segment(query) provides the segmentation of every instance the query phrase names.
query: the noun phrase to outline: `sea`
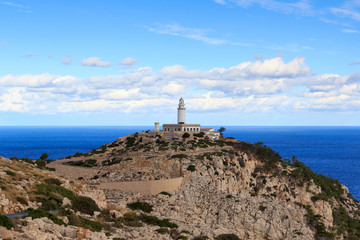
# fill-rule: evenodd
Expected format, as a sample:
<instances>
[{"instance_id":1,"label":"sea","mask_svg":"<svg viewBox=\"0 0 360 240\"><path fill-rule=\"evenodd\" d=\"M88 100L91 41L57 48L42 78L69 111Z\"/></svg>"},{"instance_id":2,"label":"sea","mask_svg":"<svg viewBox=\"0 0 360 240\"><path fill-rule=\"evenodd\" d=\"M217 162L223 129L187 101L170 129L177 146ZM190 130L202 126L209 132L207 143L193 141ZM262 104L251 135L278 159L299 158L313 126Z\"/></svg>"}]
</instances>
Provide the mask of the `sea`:
<instances>
[{"instance_id":1,"label":"sea","mask_svg":"<svg viewBox=\"0 0 360 240\"><path fill-rule=\"evenodd\" d=\"M356 199L360 200L360 127L335 127L275 126L224 126L226 129L224 133L224 137L233 137L239 140L255 143L260 141L269 146L279 153L284 158L289 158L295 156L307 165L315 172L337 179L342 183L348 187L350 191ZM85 153L97 148L102 145L116 140L116 138L136 132L153 129L153 126L102 126L80 127L33 127L4 126L0 128L0 155L8 158L14 156L21 158L26 157L33 159L38 159L42 153L48 153L51 159L59 159L80 152Z\"/></svg>"}]
</instances>

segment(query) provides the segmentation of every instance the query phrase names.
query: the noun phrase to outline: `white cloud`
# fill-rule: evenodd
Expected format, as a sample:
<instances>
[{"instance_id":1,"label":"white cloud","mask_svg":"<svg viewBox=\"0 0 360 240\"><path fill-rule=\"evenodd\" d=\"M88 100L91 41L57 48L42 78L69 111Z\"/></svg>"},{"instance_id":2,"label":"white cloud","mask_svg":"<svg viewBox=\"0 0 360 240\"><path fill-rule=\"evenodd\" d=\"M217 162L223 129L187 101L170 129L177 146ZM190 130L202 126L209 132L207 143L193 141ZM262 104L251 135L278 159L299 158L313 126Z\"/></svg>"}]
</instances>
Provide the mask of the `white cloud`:
<instances>
[{"instance_id":1,"label":"white cloud","mask_svg":"<svg viewBox=\"0 0 360 240\"><path fill-rule=\"evenodd\" d=\"M110 62L106 62L102 61L99 57L89 57L91 58L84 59L81 61L81 65L84 66L90 66L103 67L107 67L111 65L111 63Z\"/></svg>"},{"instance_id":2,"label":"white cloud","mask_svg":"<svg viewBox=\"0 0 360 240\"><path fill-rule=\"evenodd\" d=\"M256 55L251 59L256 60L262 60L264 58L263 54L259 54L257 55Z\"/></svg>"},{"instance_id":3,"label":"white cloud","mask_svg":"<svg viewBox=\"0 0 360 240\"><path fill-rule=\"evenodd\" d=\"M129 57L126 58L118 64L122 65L131 66L136 64L137 62L137 60L133 58Z\"/></svg>"},{"instance_id":4,"label":"white cloud","mask_svg":"<svg viewBox=\"0 0 360 240\"><path fill-rule=\"evenodd\" d=\"M26 53L28 54L24 54L23 57L29 57L38 56L41 54L35 53Z\"/></svg>"},{"instance_id":5,"label":"white cloud","mask_svg":"<svg viewBox=\"0 0 360 240\"><path fill-rule=\"evenodd\" d=\"M214 2L219 4L224 5L226 4L226 1L224 0L214 0Z\"/></svg>"},{"instance_id":6,"label":"white cloud","mask_svg":"<svg viewBox=\"0 0 360 240\"><path fill-rule=\"evenodd\" d=\"M70 65L72 62L72 56L65 54L63 57L62 62L61 60L62 64L66 65Z\"/></svg>"},{"instance_id":7,"label":"white cloud","mask_svg":"<svg viewBox=\"0 0 360 240\"><path fill-rule=\"evenodd\" d=\"M215 45L220 45L230 43L226 40L214 38L207 36L212 30L208 29L203 29L193 28L183 27L177 24L159 24L155 27L147 27L147 28L150 32L154 32L160 34L170 35L175 36L179 36L190 39L204 42L208 44Z\"/></svg>"},{"instance_id":8,"label":"white cloud","mask_svg":"<svg viewBox=\"0 0 360 240\"><path fill-rule=\"evenodd\" d=\"M343 32L346 33L360 33L360 31L352 29L343 29Z\"/></svg>"},{"instance_id":9,"label":"white cloud","mask_svg":"<svg viewBox=\"0 0 360 240\"><path fill-rule=\"evenodd\" d=\"M21 4L17 4L12 2L6 1L5 2L1 2L1 4L8 5L9 6L21 8L27 8L27 7Z\"/></svg>"},{"instance_id":10,"label":"white cloud","mask_svg":"<svg viewBox=\"0 0 360 240\"><path fill-rule=\"evenodd\" d=\"M273 0L231 0L241 7L246 8L247 8L255 4L258 4L259 6L268 10L279 12L286 14L291 14L291 13L303 15L312 15L313 11L311 6L308 2L310 1L306 0L302 0L294 3L287 3L279 1Z\"/></svg>"},{"instance_id":11,"label":"white cloud","mask_svg":"<svg viewBox=\"0 0 360 240\"><path fill-rule=\"evenodd\" d=\"M348 17L353 19L357 21L360 21L360 13L351 9L337 8L331 8L330 10L333 14L337 16Z\"/></svg>"},{"instance_id":12,"label":"white cloud","mask_svg":"<svg viewBox=\"0 0 360 240\"><path fill-rule=\"evenodd\" d=\"M7 75L0 78L0 111L11 111L40 113L73 112L138 112L145 113L153 108L164 112L168 111L179 96L185 97L190 108L197 111L222 111L247 112L276 111L319 110L350 111L358 108L360 96L360 73L355 73L348 76L343 76L336 74L315 75L305 63L305 58L300 56L286 63L279 57L263 60L244 62L228 68L214 68L206 71L193 69L188 70L182 65L167 66L158 71L154 71L149 67L139 68L122 74L107 76L98 76L87 79L82 79L71 76L59 76L46 73L38 75Z\"/></svg>"}]
</instances>

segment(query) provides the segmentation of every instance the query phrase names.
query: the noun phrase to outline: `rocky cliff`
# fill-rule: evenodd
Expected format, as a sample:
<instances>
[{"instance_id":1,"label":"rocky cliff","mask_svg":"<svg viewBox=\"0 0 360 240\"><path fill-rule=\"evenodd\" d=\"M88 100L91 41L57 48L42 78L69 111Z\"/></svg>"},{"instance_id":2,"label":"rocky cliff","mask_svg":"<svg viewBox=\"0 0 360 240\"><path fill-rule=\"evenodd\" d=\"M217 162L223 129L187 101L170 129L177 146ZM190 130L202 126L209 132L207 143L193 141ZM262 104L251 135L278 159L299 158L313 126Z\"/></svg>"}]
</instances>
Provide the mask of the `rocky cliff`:
<instances>
[{"instance_id":1,"label":"rocky cliff","mask_svg":"<svg viewBox=\"0 0 360 240\"><path fill-rule=\"evenodd\" d=\"M164 179L182 176L184 180L177 191L165 192L155 195L146 195L118 190L104 190L108 205L104 204L101 190L97 189L86 195L101 203L101 212L88 216L81 216L101 223L103 227L101 238L118 239L331 239L360 239L359 202L351 196L346 187L336 180L314 173L301 162L296 159L283 159L270 148L260 143L252 144L231 139L224 139L215 141L192 135L189 139L167 139L151 132L142 132L123 137L112 143L107 144L86 154L79 153L49 165L57 169L56 174L72 179L76 184L78 179L83 185L107 182L160 179ZM68 210L72 209L73 202L69 202ZM68 218L72 215L62 215Z\"/></svg>"}]
</instances>

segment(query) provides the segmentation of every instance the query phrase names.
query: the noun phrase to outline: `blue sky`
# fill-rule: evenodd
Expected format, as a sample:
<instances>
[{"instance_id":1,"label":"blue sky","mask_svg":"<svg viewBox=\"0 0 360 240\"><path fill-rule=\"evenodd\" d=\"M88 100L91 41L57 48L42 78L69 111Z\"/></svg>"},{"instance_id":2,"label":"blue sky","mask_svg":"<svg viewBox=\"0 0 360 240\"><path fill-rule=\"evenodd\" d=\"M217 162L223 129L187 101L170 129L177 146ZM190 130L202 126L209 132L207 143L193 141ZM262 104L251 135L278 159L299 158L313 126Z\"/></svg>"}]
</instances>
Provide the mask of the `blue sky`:
<instances>
[{"instance_id":1,"label":"blue sky","mask_svg":"<svg viewBox=\"0 0 360 240\"><path fill-rule=\"evenodd\" d=\"M176 105L181 96L185 98L188 122L216 125L359 125L360 92L360 0L334 1L294 0L290 1L270 0L210 0L192 1L188 0L128 1L50 1L30 0L0 1L0 125L150 125L155 121L172 123L176 121Z\"/></svg>"}]
</instances>

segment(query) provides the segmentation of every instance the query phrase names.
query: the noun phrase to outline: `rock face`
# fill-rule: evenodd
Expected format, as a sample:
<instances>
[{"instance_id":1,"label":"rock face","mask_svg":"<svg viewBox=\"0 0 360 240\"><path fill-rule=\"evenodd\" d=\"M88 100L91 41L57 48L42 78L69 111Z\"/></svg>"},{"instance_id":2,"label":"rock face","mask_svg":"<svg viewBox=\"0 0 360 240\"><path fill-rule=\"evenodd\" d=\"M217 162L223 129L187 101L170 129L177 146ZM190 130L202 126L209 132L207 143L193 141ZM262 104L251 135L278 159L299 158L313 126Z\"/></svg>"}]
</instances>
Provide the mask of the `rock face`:
<instances>
[{"instance_id":1,"label":"rock face","mask_svg":"<svg viewBox=\"0 0 360 240\"><path fill-rule=\"evenodd\" d=\"M70 159L72 161L84 162L95 158L98 165L93 168L82 167L81 176L86 176L85 172L89 169L89 177L84 179L85 186L78 188L78 194L93 198L102 210L108 210L109 217L105 218L98 211L92 216L83 216L94 220L101 219L105 230L97 233L71 226L58 226L51 228L52 223L44 219L33 219L26 218L16 231L3 231L4 234L20 237L45 236L40 239L72 239L76 238L99 239L111 239L115 237L129 239L180 239L190 239L201 236L213 239L222 234L234 234L241 239L267 239L271 240L290 239L355 239L360 230L343 225L341 221L350 222L355 226L360 226L359 203L349 195L347 188L335 180L314 173L307 167L296 159L284 160L271 149L260 143L255 145L230 139L224 139L216 141L192 137L186 140L155 139L150 131L119 138L116 142L107 144L96 150ZM127 181L170 178L180 176L184 178L177 191L165 192L155 195L148 195L111 189L101 190L93 186L86 186L86 183L96 184L102 182ZM178 226L178 229L162 228L142 219L143 211L129 209L127 204L133 202L146 202L153 206L152 212L148 214L159 219L167 219ZM55 167L61 166L61 176L66 172L63 164L69 159L51 164ZM65 198L61 203L65 206L72 202ZM12 205L0 196L0 203ZM71 179L77 178L71 173ZM105 232L112 234L106 237ZM97 175L94 179L94 169Z\"/></svg>"}]
</instances>

